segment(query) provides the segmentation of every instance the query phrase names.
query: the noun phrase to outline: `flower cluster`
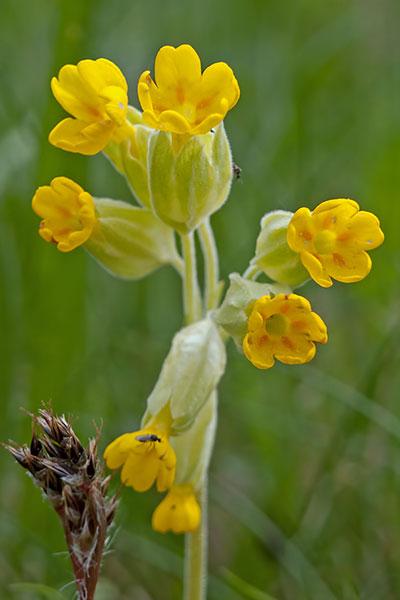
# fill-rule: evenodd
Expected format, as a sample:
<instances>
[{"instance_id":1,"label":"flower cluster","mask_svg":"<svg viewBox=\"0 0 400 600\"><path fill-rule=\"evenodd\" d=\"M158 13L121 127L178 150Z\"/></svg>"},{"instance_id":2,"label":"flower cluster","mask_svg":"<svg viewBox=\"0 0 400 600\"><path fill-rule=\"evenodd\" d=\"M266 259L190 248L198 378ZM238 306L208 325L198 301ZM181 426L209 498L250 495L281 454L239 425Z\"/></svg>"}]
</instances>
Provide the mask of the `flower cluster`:
<instances>
[{"instance_id":1,"label":"flower cluster","mask_svg":"<svg viewBox=\"0 0 400 600\"><path fill-rule=\"evenodd\" d=\"M209 218L228 198L232 177L232 154L222 121L239 100L240 89L231 67L220 61L202 70L200 58L190 45L164 46L156 55L154 81L147 69L139 78L137 89L142 112L128 104L126 80L117 66L103 58L64 66L50 84L55 97L71 117L62 120L50 133L49 142L64 150L90 155L103 151L128 184L137 205L106 198L95 198L67 177L56 177L50 185L38 188L31 205L41 219L39 235L65 253L81 245L111 274L128 279L142 278L163 265L172 265L183 278L186 325L175 336L155 387L148 398L141 426L116 438L104 452L107 467L121 470L122 483L140 492L147 491L155 482L158 491L168 493L153 514L153 528L163 533L170 530L177 533L196 531L201 521L200 495L205 481L214 441L217 407L216 389L225 369L225 340L229 335L251 363L260 369L271 369L276 359L289 365L306 363L314 357L317 345L327 343L327 329L306 298L292 292L311 277L319 286L330 287L333 279L343 282L361 281L370 271L371 261L368 252L384 241L378 220L372 213L361 211L357 203L346 199L328 200L311 211L304 207L293 213L280 210L263 215L255 252L243 276L232 272L228 289L221 303L222 284L218 275L217 254ZM197 282L194 233L199 237L205 264L205 293L203 299ZM270 281L255 281L263 273ZM175 238L180 235L180 254Z\"/></svg>"}]
</instances>

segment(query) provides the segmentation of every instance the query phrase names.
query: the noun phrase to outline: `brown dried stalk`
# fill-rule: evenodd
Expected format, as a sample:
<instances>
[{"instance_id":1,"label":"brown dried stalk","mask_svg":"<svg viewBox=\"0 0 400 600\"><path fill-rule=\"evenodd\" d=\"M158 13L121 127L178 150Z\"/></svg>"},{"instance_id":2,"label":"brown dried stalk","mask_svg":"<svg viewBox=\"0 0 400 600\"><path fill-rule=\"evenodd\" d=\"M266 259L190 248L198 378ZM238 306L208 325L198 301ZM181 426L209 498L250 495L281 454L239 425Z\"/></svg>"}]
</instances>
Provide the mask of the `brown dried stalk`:
<instances>
[{"instance_id":1,"label":"brown dried stalk","mask_svg":"<svg viewBox=\"0 0 400 600\"><path fill-rule=\"evenodd\" d=\"M113 519L118 503L117 494L106 500L106 493L111 476L103 478L103 465L97 455L97 447L100 435L99 429L95 439L89 440L88 446L84 448L75 434L69 421L63 416L55 416L51 407L38 410L38 416L32 415L33 433L29 448L25 443L22 447L13 442L5 447L14 457L23 468L27 469L35 484L41 488L55 509L61 521L74 571L79 600L93 600L100 571L101 560L107 535L107 530ZM35 429L35 424L39 432L39 436Z\"/></svg>"}]
</instances>

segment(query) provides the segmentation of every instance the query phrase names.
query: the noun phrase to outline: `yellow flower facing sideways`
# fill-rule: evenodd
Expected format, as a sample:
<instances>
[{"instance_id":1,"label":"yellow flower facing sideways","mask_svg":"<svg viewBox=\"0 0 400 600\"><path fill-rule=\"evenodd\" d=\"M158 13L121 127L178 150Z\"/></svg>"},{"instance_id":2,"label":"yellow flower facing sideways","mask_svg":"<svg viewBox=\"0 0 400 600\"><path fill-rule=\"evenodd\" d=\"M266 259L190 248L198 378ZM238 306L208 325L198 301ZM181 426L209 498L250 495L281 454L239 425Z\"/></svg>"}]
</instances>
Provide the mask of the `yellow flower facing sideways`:
<instances>
[{"instance_id":1,"label":"yellow flower facing sideways","mask_svg":"<svg viewBox=\"0 0 400 600\"><path fill-rule=\"evenodd\" d=\"M139 100L143 110L143 120L149 126L159 130L163 130L178 134L200 135L206 133L223 120L226 114L238 101L240 94L239 86L231 68L224 62L213 63L202 74L200 58L191 46L186 44L178 47L165 46L160 49L155 59L155 83L151 78L150 71L146 71L141 75L138 85L138 92Z\"/></svg>"},{"instance_id":2,"label":"yellow flower facing sideways","mask_svg":"<svg viewBox=\"0 0 400 600\"><path fill-rule=\"evenodd\" d=\"M51 84L51 88L56 99L67 112L71 114L73 118L67 118L61 121L49 134L49 142L64 150L89 155L93 155L99 152L112 140L119 143L129 135L129 126L126 122L128 100L127 95L127 84L123 75L117 66L107 59L102 58L95 60L82 60L76 65L66 65L61 68L57 78L53 77Z\"/></svg>"},{"instance_id":3,"label":"yellow flower facing sideways","mask_svg":"<svg viewBox=\"0 0 400 600\"><path fill-rule=\"evenodd\" d=\"M333 284L332 278L345 283L360 281L370 272L372 263L370 258L366 251L377 247L385 240L378 218L370 212L360 211L359 206L356 202L348 199L335 199L320 203L312 213L308 208L303 207L296 211L289 224L287 232L287 242L291 249L300 254L301 261L313 279L323 287L329 287Z\"/></svg>"},{"instance_id":4,"label":"yellow flower facing sideways","mask_svg":"<svg viewBox=\"0 0 400 600\"><path fill-rule=\"evenodd\" d=\"M106 449L104 455L107 466L111 469L119 469L122 465L121 478L122 483L133 488L137 491L142 492L146 491L156 482L158 491L163 492L171 487L175 478L176 457L167 435L153 426L147 428L131 433L124 434L113 441Z\"/></svg>"},{"instance_id":5,"label":"yellow flower facing sideways","mask_svg":"<svg viewBox=\"0 0 400 600\"><path fill-rule=\"evenodd\" d=\"M316 351L315 342L323 344L327 342L327 330L323 321L316 313L312 312L310 304L304 297L294 294L280 294L274 297L264 296L256 301L253 307L248 320L248 331L243 342L244 353L253 365L261 369L268 369L274 365L274 357L285 364L300 364L308 362L314 357Z\"/></svg>"},{"instance_id":6,"label":"yellow flower facing sideways","mask_svg":"<svg viewBox=\"0 0 400 600\"><path fill-rule=\"evenodd\" d=\"M41 237L47 241L55 243L60 251L65 252L72 250L87 241L91 235L97 221L95 213L95 204L92 196L72 180L65 177L58 177L52 180L50 186L40 186L32 199L32 207L35 213L42 218L39 230Z\"/></svg>"},{"instance_id":7,"label":"yellow flower facing sideways","mask_svg":"<svg viewBox=\"0 0 400 600\"><path fill-rule=\"evenodd\" d=\"M181 485L173 485L167 495L154 511L152 519L152 526L154 530L163 533L170 531L177 534L192 532L196 530L200 524L201 512L200 507L195 496L192 484L183 484Z\"/></svg>"}]
</instances>

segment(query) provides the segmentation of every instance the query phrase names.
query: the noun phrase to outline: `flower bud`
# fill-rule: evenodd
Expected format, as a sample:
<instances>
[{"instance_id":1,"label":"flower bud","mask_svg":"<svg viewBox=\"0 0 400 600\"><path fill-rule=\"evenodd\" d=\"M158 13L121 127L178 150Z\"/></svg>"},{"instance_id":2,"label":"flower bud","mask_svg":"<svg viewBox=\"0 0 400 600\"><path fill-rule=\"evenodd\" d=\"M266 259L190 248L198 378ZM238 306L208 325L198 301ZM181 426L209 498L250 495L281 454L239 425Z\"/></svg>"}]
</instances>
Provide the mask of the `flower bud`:
<instances>
[{"instance_id":1,"label":"flower bud","mask_svg":"<svg viewBox=\"0 0 400 600\"><path fill-rule=\"evenodd\" d=\"M191 428L179 436L172 438L172 443L177 459L177 468L175 478L175 484L192 484L195 490L202 481L204 474L207 472L213 449L215 434L217 423L217 392L213 390L208 399L196 418Z\"/></svg>"},{"instance_id":2,"label":"flower bud","mask_svg":"<svg viewBox=\"0 0 400 600\"><path fill-rule=\"evenodd\" d=\"M213 312L212 316L214 321L219 325L232 337L241 353L242 349L243 340L248 330L247 324L249 315L256 300L262 296L273 294L274 295L281 293L290 294L291 290L287 285L283 284L260 283L242 278L238 273L233 273L229 275L230 280L230 284L223 302L219 308Z\"/></svg>"},{"instance_id":3,"label":"flower bud","mask_svg":"<svg viewBox=\"0 0 400 600\"><path fill-rule=\"evenodd\" d=\"M103 198L96 198L95 203L97 218L97 222L91 236L86 242L85 247L92 256L105 268L113 274L126 279L134 279L141 278L164 264L170 263L177 266L180 259L176 250L173 230L159 221L149 209L134 207L127 203Z\"/></svg>"},{"instance_id":4,"label":"flower bud","mask_svg":"<svg viewBox=\"0 0 400 600\"><path fill-rule=\"evenodd\" d=\"M309 279L309 274L302 264L298 253L294 252L289 246L286 238L288 226L293 214L293 212L278 210L265 214L261 221L261 231L258 237L256 245L256 253L251 262L252 265L256 265L269 277L277 282L289 284L292 288L298 287L304 283Z\"/></svg>"},{"instance_id":5,"label":"flower bud","mask_svg":"<svg viewBox=\"0 0 400 600\"><path fill-rule=\"evenodd\" d=\"M214 130L202 135L188 138L184 136L161 131L154 134L150 139L148 166L151 204L154 211L160 219L184 235L195 229L206 217L220 208L228 196L232 178L232 159L228 141L222 122Z\"/></svg>"},{"instance_id":6,"label":"flower bud","mask_svg":"<svg viewBox=\"0 0 400 600\"><path fill-rule=\"evenodd\" d=\"M190 428L202 408L217 385L225 369L226 357L225 347L215 323L209 319L203 319L184 328L175 335L169 354L165 360L158 380L147 401L147 409L142 421L142 427L145 428L168 404L171 417L171 435L178 435Z\"/></svg>"},{"instance_id":7,"label":"flower bud","mask_svg":"<svg viewBox=\"0 0 400 600\"><path fill-rule=\"evenodd\" d=\"M120 145L120 153L122 164L122 169L134 196L140 204L149 208L151 207L147 165L149 141L150 137L154 134L154 130L144 125L139 124L134 126L135 136L134 143L127 141Z\"/></svg>"},{"instance_id":8,"label":"flower bud","mask_svg":"<svg viewBox=\"0 0 400 600\"><path fill-rule=\"evenodd\" d=\"M126 148L128 152L133 152L136 156L136 138L135 125L144 125L141 112L133 106L128 105L126 119L126 131L129 131L129 134L125 140L116 141L111 139L103 150L104 153L119 173L125 174L124 165L122 154Z\"/></svg>"}]
</instances>

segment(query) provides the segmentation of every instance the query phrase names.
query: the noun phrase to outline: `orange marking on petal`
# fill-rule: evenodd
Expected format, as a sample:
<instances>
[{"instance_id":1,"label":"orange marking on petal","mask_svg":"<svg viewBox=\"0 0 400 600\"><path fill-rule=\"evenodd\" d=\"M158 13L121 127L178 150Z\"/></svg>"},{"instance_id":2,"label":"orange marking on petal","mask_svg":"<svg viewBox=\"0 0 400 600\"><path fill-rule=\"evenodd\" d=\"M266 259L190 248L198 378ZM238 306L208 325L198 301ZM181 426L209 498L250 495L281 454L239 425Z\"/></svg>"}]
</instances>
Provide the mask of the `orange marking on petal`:
<instances>
[{"instance_id":1,"label":"orange marking on petal","mask_svg":"<svg viewBox=\"0 0 400 600\"><path fill-rule=\"evenodd\" d=\"M305 330L307 329L307 323L303 321L293 321L291 324L292 329Z\"/></svg>"},{"instance_id":2,"label":"orange marking on petal","mask_svg":"<svg viewBox=\"0 0 400 600\"><path fill-rule=\"evenodd\" d=\"M306 231L302 231L298 234L302 237L307 240L311 240L313 236L312 235L310 232Z\"/></svg>"},{"instance_id":3,"label":"orange marking on petal","mask_svg":"<svg viewBox=\"0 0 400 600\"><path fill-rule=\"evenodd\" d=\"M332 255L335 262L340 265L343 266L345 265L345 259L339 254L335 253Z\"/></svg>"},{"instance_id":4,"label":"orange marking on petal","mask_svg":"<svg viewBox=\"0 0 400 600\"><path fill-rule=\"evenodd\" d=\"M294 350L294 346L290 339L288 337L284 336L282 338L281 336L281 341L285 347L291 350Z\"/></svg>"},{"instance_id":5,"label":"orange marking on petal","mask_svg":"<svg viewBox=\"0 0 400 600\"><path fill-rule=\"evenodd\" d=\"M353 232L345 232L343 233L342 233L337 236L337 241L342 242L347 241L354 238L355 237Z\"/></svg>"},{"instance_id":6,"label":"orange marking on petal","mask_svg":"<svg viewBox=\"0 0 400 600\"><path fill-rule=\"evenodd\" d=\"M257 340L257 346L260 348L266 344L269 340L269 339L268 335L265 335L261 337Z\"/></svg>"},{"instance_id":7,"label":"orange marking on petal","mask_svg":"<svg viewBox=\"0 0 400 600\"><path fill-rule=\"evenodd\" d=\"M282 304L281 305L279 308L279 312L282 314L286 313L289 309L290 305L289 302L286 302ZM288 300L288 296L286 295L285 294L285 299Z\"/></svg>"},{"instance_id":8,"label":"orange marking on petal","mask_svg":"<svg viewBox=\"0 0 400 600\"><path fill-rule=\"evenodd\" d=\"M179 103L182 104L184 103L185 96L185 92L183 88L181 82L178 86L177 91L177 98Z\"/></svg>"}]
</instances>

